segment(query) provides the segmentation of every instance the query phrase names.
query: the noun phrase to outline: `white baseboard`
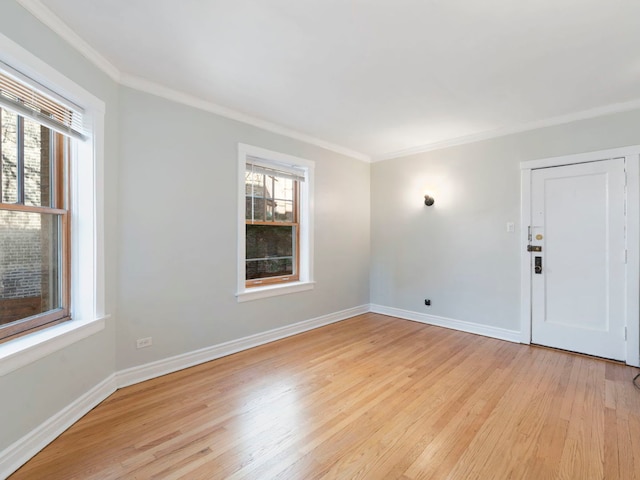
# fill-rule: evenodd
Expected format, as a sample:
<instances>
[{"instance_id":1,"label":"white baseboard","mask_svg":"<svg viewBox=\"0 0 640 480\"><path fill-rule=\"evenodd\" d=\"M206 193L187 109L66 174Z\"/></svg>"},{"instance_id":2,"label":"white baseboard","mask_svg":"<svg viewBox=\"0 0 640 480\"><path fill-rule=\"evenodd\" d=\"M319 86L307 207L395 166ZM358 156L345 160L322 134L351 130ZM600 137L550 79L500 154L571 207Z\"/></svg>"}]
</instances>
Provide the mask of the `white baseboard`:
<instances>
[{"instance_id":1,"label":"white baseboard","mask_svg":"<svg viewBox=\"0 0 640 480\"><path fill-rule=\"evenodd\" d=\"M246 337L160 360L143 365L116 372L116 380L118 388L127 386L203 363L209 361L271 342L281 339L365 313L369 311L369 305L363 305L289 325Z\"/></svg>"},{"instance_id":2,"label":"white baseboard","mask_svg":"<svg viewBox=\"0 0 640 480\"><path fill-rule=\"evenodd\" d=\"M115 375L112 374L72 403L51 417L35 429L0 453L0 478L6 478L15 471L92 409L114 392L116 391Z\"/></svg>"},{"instance_id":3,"label":"white baseboard","mask_svg":"<svg viewBox=\"0 0 640 480\"><path fill-rule=\"evenodd\" d=\"M494 338L508 341L516 343L520 343L521 336L520 331L511 330L443 317L405 310L381 305L371 304L370 311L372 312L418 322L452 329Z\"/></svg>"}]
</instances>

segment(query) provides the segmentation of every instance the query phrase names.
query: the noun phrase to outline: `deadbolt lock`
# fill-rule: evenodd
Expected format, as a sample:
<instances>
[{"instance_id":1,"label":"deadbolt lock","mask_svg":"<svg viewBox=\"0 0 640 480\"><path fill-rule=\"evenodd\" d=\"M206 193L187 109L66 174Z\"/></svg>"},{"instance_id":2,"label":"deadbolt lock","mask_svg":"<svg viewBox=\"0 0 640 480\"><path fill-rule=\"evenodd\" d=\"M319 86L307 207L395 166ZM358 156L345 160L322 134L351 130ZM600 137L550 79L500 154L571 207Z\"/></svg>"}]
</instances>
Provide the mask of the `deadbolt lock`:
<instances>
[{"instance_id":1,"label":"deadbolt lock","mask_svg":"<svg viewBox=\"0 0 640 480\"><path fill-rule=\"evenodd\" d=\"M541 252L542 250L542 246L528 245L527 247L527 251L530 252Z\"/></svg>"},{"instance_id":2,"label":"deadbolt lock","mask_svg":"<svg viewBox=\"0 0 640 480\"><path fill-rule=\"evenodd\" d=\"M538 256L534 257L534 270L535 274L541 274L542 272L542 258L541 256Z\"/></svg>"}]
</instances>

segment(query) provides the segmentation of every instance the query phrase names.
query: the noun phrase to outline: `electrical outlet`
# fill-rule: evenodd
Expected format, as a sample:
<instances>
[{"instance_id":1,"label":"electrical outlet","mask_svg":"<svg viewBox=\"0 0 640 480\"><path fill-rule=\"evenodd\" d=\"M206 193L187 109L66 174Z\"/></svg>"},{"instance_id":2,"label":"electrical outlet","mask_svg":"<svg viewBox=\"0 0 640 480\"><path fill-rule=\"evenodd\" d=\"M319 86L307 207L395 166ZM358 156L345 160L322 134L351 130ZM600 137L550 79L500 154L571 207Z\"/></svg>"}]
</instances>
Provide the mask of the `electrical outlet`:
<instances>
[{"instance_id":1,"label":"electrical outlet","mask_svg":"<svg viewBox=\"0 0 640 480\"><path fill-rule=\"evenodd\" d=\"M429 299L425 299L425 305L427 306L431 306L431 300Z\"/></svg>"},{"instance_id":2,"label":"electrical outlet","mask_svg":"<svg viewBox=\"0 0 640 480\"><path fill-rule=\"evenodd\" d=\"M136 348L139 349L151 346L152 344L152 337L144 337L146 338L141 338L136 340Z\"/></svg>"}]
</instances>

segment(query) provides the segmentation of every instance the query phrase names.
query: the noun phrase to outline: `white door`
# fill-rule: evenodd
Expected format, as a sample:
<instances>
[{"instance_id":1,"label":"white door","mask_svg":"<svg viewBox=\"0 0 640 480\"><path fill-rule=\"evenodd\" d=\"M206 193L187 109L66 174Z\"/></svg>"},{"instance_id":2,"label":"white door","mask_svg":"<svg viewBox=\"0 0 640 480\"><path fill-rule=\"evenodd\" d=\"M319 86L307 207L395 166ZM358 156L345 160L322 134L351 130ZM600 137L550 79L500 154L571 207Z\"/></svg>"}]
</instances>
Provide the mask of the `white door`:
<instances>
[{"instance_id":1,"label":"white door","mask_svg":"<svg viewBox=\"0 0 640 480\"><path fill-rule=\"evenodd\" d=\"M531 177L532 223L530 237L532 249L531 256L532 342L543 345L619 360L626 359L625 321L625 165L623 157L609 160L533 170Z\"/></svg>"}]
</instances>

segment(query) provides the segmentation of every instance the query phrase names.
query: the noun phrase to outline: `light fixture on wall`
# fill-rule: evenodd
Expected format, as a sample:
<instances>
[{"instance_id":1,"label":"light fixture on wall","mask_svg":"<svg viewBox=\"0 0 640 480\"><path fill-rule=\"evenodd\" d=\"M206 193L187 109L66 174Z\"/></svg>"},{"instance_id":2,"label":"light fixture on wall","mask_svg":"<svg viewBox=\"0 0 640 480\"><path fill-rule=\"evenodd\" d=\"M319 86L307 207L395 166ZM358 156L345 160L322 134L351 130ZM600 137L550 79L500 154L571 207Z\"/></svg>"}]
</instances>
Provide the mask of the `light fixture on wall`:
<instances>
[{"instance_id":1,"label":"light fixture on wall","mask_svg":"<svg viewBox=\"0 0 640 480\"><path fill-rule=\"evenodd\" d=\"M424 204L427 206L432 206L434 203L434 198L428 194L425 194L424 197Z\"/></svg>"}]
</instances>

